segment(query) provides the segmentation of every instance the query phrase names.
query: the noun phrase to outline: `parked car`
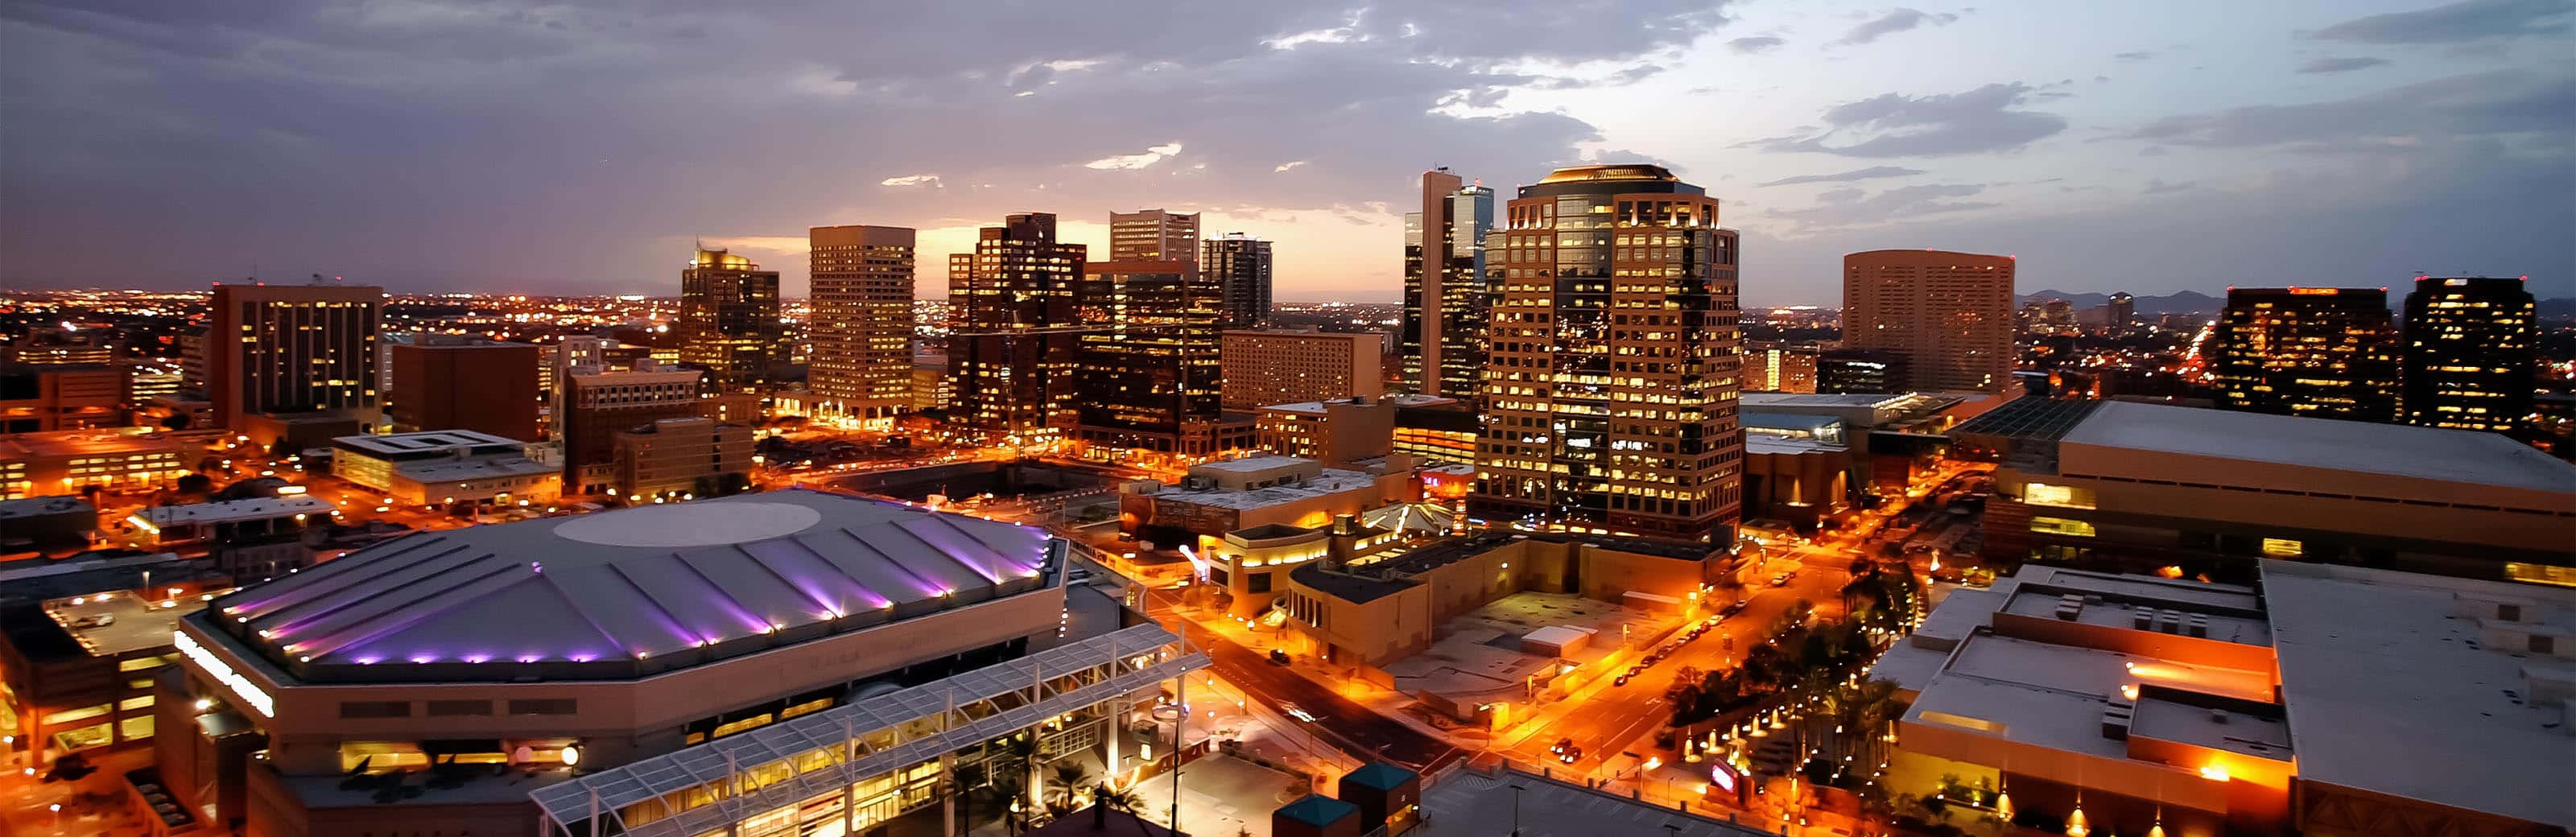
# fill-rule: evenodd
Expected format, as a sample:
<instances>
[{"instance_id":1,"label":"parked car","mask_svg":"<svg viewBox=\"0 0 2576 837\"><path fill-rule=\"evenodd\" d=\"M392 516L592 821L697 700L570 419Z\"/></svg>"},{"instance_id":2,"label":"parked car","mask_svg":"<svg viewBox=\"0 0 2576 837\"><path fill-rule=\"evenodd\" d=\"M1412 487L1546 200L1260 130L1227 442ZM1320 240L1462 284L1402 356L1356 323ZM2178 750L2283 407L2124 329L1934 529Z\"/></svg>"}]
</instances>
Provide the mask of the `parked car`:
<instances>
[{"instance_id":1,"label":"parked car","mask_svg":"<svg viewBox=\"0 0 2576 837\"><path fill-rule=\"evenodd\" d=\"M1274 648L1269 651L1267 657L1270 663L1280 666L1288 666L1291 662L1291 656L1283 649Z\"/></svg>"}]
</instances>

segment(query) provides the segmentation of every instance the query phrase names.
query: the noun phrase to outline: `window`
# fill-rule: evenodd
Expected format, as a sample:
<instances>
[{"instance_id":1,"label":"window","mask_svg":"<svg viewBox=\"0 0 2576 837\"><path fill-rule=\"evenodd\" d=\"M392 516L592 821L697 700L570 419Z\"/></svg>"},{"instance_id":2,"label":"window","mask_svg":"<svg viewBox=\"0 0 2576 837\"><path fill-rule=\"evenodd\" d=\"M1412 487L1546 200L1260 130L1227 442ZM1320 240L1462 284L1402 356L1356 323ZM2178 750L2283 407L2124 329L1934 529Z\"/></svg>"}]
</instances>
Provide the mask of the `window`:
<instances>
[{"instance_id":1,"label":"window","mask_svg":"<svg viewBox=\"0 0 2576 837\"><path fill-rule=\"evenodd\" d=\"M528 715L568 715L577 714L577 701L573 699L516 699L508 701L508 714L513 716Z\"/></svg>"},{"instance_id":2,"label":"window","mask_svg":"<svg viewBox=\"0 0 2576 837\"><path fill-rule=\"evenodd\" d=\"M490 700L429 700L427 704L426 711L428 716L488 716L492 714L492 706Z\"/></svg>"},{"instance_id":3,"label":"window","mask_svg":"<svg viewBox=\"0 0 2576 837\"><path fill-rule=\"evenodd\" d=\"M152 737L155 729L155 719L151 714L122 719L118 724L121 737L127 742Z\"/></svg>"},{"instance_id":4,"label":"window","mask_svg":"<svg viewBox=\"0 0 2576 837\"><path fill-rule=\"evenodd\" d=\"M2031 482L2024 486L2024 501L2030 505L2087 509L2096 508L2091 490L2079 491L2073 487Z\"/></svg>"},{"instance_id":5,"label":"window","mask_svg":"<svg viewBox=\"0 0 2576 837\"><path fill-rule=\"evenodd\" d=\"M2303 543L2297 540L2268 538L2263 538L2261 546L2262 554L2268 557L2289 558L2300 557L2303 553Z\"/></svg>"},{"instance_id":6,"label":"window","mask_svg":"<svg viewBox=\"0 0 2576 837\"><path fill-rule=\"evenodd\" d=\"M2095 527L2089 522L2055 517L2034 517L2029 524L2029 532L2051 534L2077 537L2093 537L2096 533Z\"/></svg>"},{"instance_id":7,"label":"window","mask_svg":"<svg viewBox=\"0 0 2576 837\"><path fill-rule=\"evenodd\" d=\"M1273 573L1266 571L1262 572L1250 573L1246 575L1247 591L1251 593L1266 593L1271 591Z\"/></svg>"},{"instance_id":8,"label":"window","mask_svg":"<svg viewBox=\"0 0 2576 837\"><path fill-rule=\"evenodd\" d=\"M2527 636L2527 650L2531 653L2535 654L2554 655L2554 637L2546 635L2533 634Z\"/></svg>"},{"instance_id":9,"label":"window","mask_svg":"<svg viewBox=\"0 0 2576 837\"><path fill-rule=\"evenodd\" d=\"M118 666L119 672L132 672L149 670L166 665L170 662L170 655L152 657L137 657L120 660Z\"/></svg>"},{"instance_id":10,"label":"window","mask_svg":"<svg viewBox=\"0 0 2576 837\"><path fill-rule=\"evenodd\" d=\"M112 711L113 704L103 703L74 709L68 709L46 714L39 719L39 725L49 728L91 718L107 715Z\"/></svg>"},{"instance_id":11,"label":"window","mask_svg":"<svg viewBox=\"0 0 2576 837\"><path fill-rule=\"evenodd\" d=\"M361 702L341 702L340 707L340 717L345 719L362 718L390 718L409 717L411 713L411 706L409 701L363 701Z\"/></svg>"},{"instance_id":12,"label":"window","mask_svg":"<svg viewBox=\"0 0 2576 837\"><path fill-rule=\"evenodd\" d=\"M142 696L126 698L118 702L119 711L128 711L149 708L154 704L154 698L151 694Z\"/></svg>"}]
</instances>

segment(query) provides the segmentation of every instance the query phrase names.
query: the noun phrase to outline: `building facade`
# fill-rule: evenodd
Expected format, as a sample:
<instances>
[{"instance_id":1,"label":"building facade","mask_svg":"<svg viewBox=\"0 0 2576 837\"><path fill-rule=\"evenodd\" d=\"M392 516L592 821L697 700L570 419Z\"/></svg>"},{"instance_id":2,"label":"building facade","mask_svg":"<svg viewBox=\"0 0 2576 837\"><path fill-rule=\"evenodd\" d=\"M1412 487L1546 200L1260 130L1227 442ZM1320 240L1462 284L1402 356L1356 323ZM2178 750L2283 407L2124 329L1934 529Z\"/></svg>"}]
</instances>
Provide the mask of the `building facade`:
<instances>
[{"instance_id":1,"label":"building facade","mask_svg":"<svg viewBox=\"0 0 2576 837\"><path fill-rule=\"evenodd\" d=\"M1258 441L1263 449L1285 456L1313 459L1334 467L1351 467L1355 464L1383 458L1394 452L1396 405L1386 400L1366 397L1269 405L1259 409L1256 417Z\"/></svg>"},{"instance_id":2,"label":"building facade","mask_svg":"<svg viewBox=\"0 0 2576 837\"><path fill-rule=\"evenodd\" d=\"M1826 394L1886 394L1911 391L1907 385L1911 381L1910 366L1906 356L1895 351L1864 349L1831 349L1820 352L1816 360L1817 366L1815 392Z\"/></svg>"},{"instance_id":3,"label":"building facade","mask_svg":"<svg viewBox=\"0 0 2576 837\"><path fill-rule=\"evenodd\" d=\"M857 225L814 227L809 230L811 276L809 336L813 346L807 381L808 391L823 412L867 421L888 419L912 407L912 306L915 283L915 231L910 228Z\"/></svg>"},{"instance_id":4,"label":"building facade","mask_svg":"<svg viewBox=\"0 0 2576 837\"><path fill-rule=\"evenodd\" d=\"M1423 394L1472 399L1479 396L1478 382L1482 379L1490 291L1487 281L1485 239L1494 226L1494 191L1488 187L1470 185L1443 169L1423 173L1420 183L1420 211L1406 215L1404 315L1398 350L1403 359L1406 388Z\"/></svg>"},{"instance_id":5,"label":"building facade","mask_svg":"<svg viewBox=\"0 0 2576 837\"><path fill-rule=\"evenodd\" d=\"M2420 277L2405 300L2401 420L2414 425L2503 432L2519 430L2531 415L2535 385L2537 328L2535 302L2521 278Z\"/></svg>"},{"instance_id":6,"label":"building facade","mask_svg":"<svg viewBox=\"0 0 2576 837\"><path fill-rule=\"evenodd\" d=\"M1222 297L1214 278L1201 273L1195 261L1090 262L1082 272L1082 317L1089 326L1079 336L1076 435L1093 455L1116 459L1202 458L1217 452L1216 426L1222 421L1219 325Z\"/></svg>"},{"instance_id":7,"label":"building facade","mask_svg":"<svg viewBox=\"0 0 2576 837\"><path fill-rule=\"evenodd\" d=\"M1222 404L1231 409L1249 409L1278 404L1381 396L1384 390L1382 335L1375 333L1340 333L1241 330L1223 332L1221 355L1223 377Z\"/></svg>"},{"instance_id":8,"label":"building facade","mask_svg":"<svg viewBox=\"0 0 2576 837\"><path fill-rule=\"evenodd\" d=\"M611 490L616 433L667 418L698 417L707 411L698 390L703 374L697 370L641 371L578 373L567 376L566 400L562 420L563 487L567 493L590 494Z\"/></svg>"},{"instance_id":9,"label":"building facade","mask_svg":"<svg viewBox=\"0 0 2576 837\"><path fill-rule=\"evenodd\" d=\"M562 494L562 468L530 457L526 441L472 430L440 430L377 435L352 435L333 440L332 473L344 481L379 492L404 505L506 505L516 500L551 504Z\"/></svg>"},{"instance_id":10,"label":"building facade","mask_svg":"<svg viewBox=\"0 0 2576 837\"><path fill-rule=\"evenodd\" d=\"M142 491L165 487L190 472L181 444L166 434L154 434L142 428L22 433L0 436L0 499L76 494L92 486L111 491Z\"/></svg>"},{"instance_id":11,"label":"building facade","mask_svg":"<svg viewBox=\"0 0 2576 837\"><path fill-rule=\"evenodd\" d=\"M1742 436L1738 422L1737 233L1718 227L1718 202L1656 165L1617 165L1565 168L1517 191L1495 252L1501 291L1495 303L1477 487L1467 504L1470 518L1558 530L1731 544L1741 508Z\"/></svg>"},{"instance_id":12,"label":"building facade","mask_svg":"<svg viewBox=\"0 0 2576 837\"><path fill-rule=\"evenodd\" d=\"M2396 420L2400 385L2399 347L2384 288L2229 288L2227 305L2216 332L2218 351L2212 371L2221 390L2219 404L2226 409L2325 418L2381 422Z\"/></svg>"},{"instance_id":13,"label":"building facade","mask_svg":"<svg viewBox=\"0 0 2576 837\"><path fill-rule=\"evenodd\" d=\"M1228 328L1254 328L1269 319L1274 297L1272 243L1243 233L1237 232L1204 241L1201 268L1219 285L1223 299L1224 325Z\"/></svg>"},{"instance_id":14,"label":"building facade","mask_svg":"<svg viewBox=\"0 0 2576 837\"><path fill-rule=\"evenodd\" d=\"M1743 352L1744 392L1814 393L1818 391L1818 375L1819 349L1811 345L1796 345L1777 343L1748 344Z\"/></svg>"},{"instance_id":15,"label":"building facade","mask_svg":"<svg viewBox=\"0 0 2576 837\"><path fill-rule=\"evenodd\" d=\"M125 371L117 366L104 364L49 364L45 365L0 365L0 434L90 429L123 426L126 422Z\"/></svg>"},{"instance_id":16,"label":"building facade","mask_svg":"<svg viewBox=\"0 0 2576 837\"><path fill-rule=\"evenodd\" d=\"M1107 260L1121 262L1153 262L1196 261L1199 255L1199 215L1172 213L1159 209L1148 209L1130 213L1112 213L1110 220L1110 248Z\"/></svg>"},{"instance_id":17,"label":"building facade","mask_svg":"<svg viewBox=\"0 0 2576 837\"><path fill-rule=\"evenodd\" d=\"M2014 257L1932 250L1880 250L1848 254L1844 264L1843 344L1846 348L1888 351L1904 358L1906 376L1894 391L2008 392L2014 385Z\"/></svg>"},{"instance_id":18,"label":"building facade","mask_svg":"<svg viewBox=\"0 0 2576 837\"><path fill-rule=\"evenodd\" d=\"M203 350L206 385L217 416L227 429L243 429L245 416L262 413L341 412L373 421L379 406L379 347L383 290L372 286L318 285L299 286L217 284L211 292Z\"/></svg>"},{"instance_id":19,"label":"building facade","mask_svg":"<svg viewBox=\"0 0 2576 837\"><path fill-rule=\"evenodd\" d=\"M612 491L633 501L668 498L691 499L736 493L748 487L753 465L753 435L750 428L705 417L664 418L615 434Z\"/></svg>"},{"instance_id":20,"label":"building facade","mask_svg":"<svg viewBox=\"0 0 2576 837\"><path fill-rule=\"evenodd\" d=\"M1002 226L982 228L973 254L951 254L949 265L953 325L949 341L953 421L986 434L1029 442L1053 439L1074 425L1081 318L1078 307L1086 247L1056 240L1056 216L1046 213L1009 215Z\"/></svg>"},{"instance_id":21,"label":"building facade","mask_svg":"<svg viewBox=\"0 0 2576 837\"><path fill-rule=\"evenodd\" d=\"M747 258L719 249L699 249L681 275L680 311L674 330L679 337L681 361L707 370L711 384L725 390L754 391L770 380L772 367L787 362L780 316L779 273L761 270Z\"/></svg>"},{"instance_id":22,"label":"building facade","mask_svg":"<svg viewBox=\"0 0 2576 837\"><path fill-rule=\"evenodd\" d=\"M546 437L539 373L545 355L539 346L479 339L438 340L423 334L411 342L389 344L387 362L389 383L383 391L383 414L392 432L405 433L428 430L465 430L524 441L543 441Z\"/></svg>"}]
</instances>

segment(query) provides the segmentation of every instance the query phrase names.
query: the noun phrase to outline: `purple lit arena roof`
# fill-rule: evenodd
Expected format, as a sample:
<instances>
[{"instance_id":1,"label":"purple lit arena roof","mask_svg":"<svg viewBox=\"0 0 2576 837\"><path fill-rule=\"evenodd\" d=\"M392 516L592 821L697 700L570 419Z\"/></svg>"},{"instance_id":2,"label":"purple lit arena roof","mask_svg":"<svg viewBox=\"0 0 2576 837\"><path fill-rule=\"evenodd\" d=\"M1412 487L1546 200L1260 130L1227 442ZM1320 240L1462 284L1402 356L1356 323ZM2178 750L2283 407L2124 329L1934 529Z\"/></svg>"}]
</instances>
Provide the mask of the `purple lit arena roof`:
<instances>
[{"instance_id":1,"label":"purple lit arena roof","mask_svg":"<svg viewBox=\"0 0 2576 837\"><path fill-rule=\"evenodd\" d=\"M1037 529L836 494L790 490L419 534L375 546L215 601L204 617L292 674L312 682L484 679L536 675L552 679L602 679L641 676L1043 588L1049 538Z\"/></svg>"}]
</instances>

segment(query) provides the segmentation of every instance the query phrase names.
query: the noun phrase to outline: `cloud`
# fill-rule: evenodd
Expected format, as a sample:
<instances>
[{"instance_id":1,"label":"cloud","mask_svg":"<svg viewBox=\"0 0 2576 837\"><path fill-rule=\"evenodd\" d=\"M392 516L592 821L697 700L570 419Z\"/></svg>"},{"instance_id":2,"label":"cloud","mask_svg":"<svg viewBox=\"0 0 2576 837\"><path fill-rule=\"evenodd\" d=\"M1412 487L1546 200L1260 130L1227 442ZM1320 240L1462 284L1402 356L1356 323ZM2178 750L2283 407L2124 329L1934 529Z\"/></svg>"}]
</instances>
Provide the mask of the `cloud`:
<instances>
[{"instance_id":1,"label":"cloud","mask_svg":"<svg viewBox=\"0 0 2576 837\"><path fill-rule=\"evenodd\" d=\"M2160 178L2151 178L2148 184L2141 190L2141 194L2150 195L2165 194L2190 190L2195 186L2195 181L2186 181L2178 183L2168 183Z\"/></svg>"},{"instance_id":2,"label":"cloud","mask_svg":"<svg viewBox=\"0 0 2576 837\"><path fill-rule=\"evenodd\" d=\"M1105 170L1128 170L1145 168L1179 153L1183 147L1181 143L1174 142L1150 147L1143 154L1115 155L1090 161L1083 164L1085 168Z\"/></svg>"},{"instance_id":3,"label":"cloud","mask_svg":"<svg viewBox=\"0 0 2576 837\"><path fill-rule=\"evenodd\" d=\"M1886 35L1915 29L1927 24L1938 26L1956 21L1959 15L1950 13L1930 14L1909 8L1899 8L1886 15L1866 21L1855 27L1836 43L1850 45L1870 43Z\"/></svg>"},{"instance_id":4,"label":"cloud","mask_svg":"<svg viewBox=\"0 0 2576 837\"><path fill-rule=\"evenodd\" d=\"M2422 82L2345 99L2304 104L2249 106L2163 118L2123 136L2162 144L2220 148L2258 147L2302 143L2321 148L2348 149L2371 144L2414 143L2429 135L2477 136L2534 133L2559 136L2576 129L2576 73L2545 75L2523 70L2499 70Z\"/></svg>"},{"instance_id":5,"label":"cloud","mask_svg":"<svg viewBox=\"0 0 2576 837\"><path fill-rule=\"evenodd\" d=\"M938 174L917 174L885 178L878 183L882 186L901 187L920 186L925 185L935 188L945 188Z\"/></svg>"},{"instance_id":6,"label":"cloud","mask_svg":"<svg viewBox=\"0 0 2576 837\"><path fill-rule=\"evenodd\" d=\"M2533 35L2559 35L2571 31L2567 17L2576 10L2576 0L2466 0L2419 11L2375 14L2347 21L2310 33L2312 38L2363 43L2398 44L2452 43Z\"/></svg>"},{"instance_id":7,"label":"cloud","mask_svg":"<svg viewBox=\"0 0 2576 837\"><path fill-rule=\"evenodd\" d=\"M1829 182L1847 182L1868 179L1902 177L1923 174L1923 170L1892 166L1876 166L1831 174L1801 175L1755 184L1760 187Z\"/></svg>"},{"instance_id":8,"label":"cloud","mask_svg":"<svg viewBox=\"0 0 2576 837\"><path fill-rule=\"evenodd\" d=\"M1991 84L1958 94L1912 96L1890 93L1829 108L1823 118L1830 128L1814 135L1774 137L1748 144L1773 152L1814 152L1865 158L1954 155L2014 150L2067 129L2065 118L2044 112L2013 109L2037 90L2027 84Z\"/></svg>"},{"instance_id":9,"label":"cloud","mask_svg":"<svg viewBox=\"0 0 2576 837\"><path fill-rule=\"evenodd\" d=\"M2358 70L2392 63L2386 59L2371 57L2319 57L2305 62L2296 72L2305 74L2337 73Z\"/></svg>"},{"instance_id":10,"label":"cloud","mask_svg":"<svg viewBox=\"0 0 2576 837\"><path fill-rule=\"evenodd\" d=\"M1976 184L1926 184L1889 189L1872 196L1860 188L1843 188L1828 191L1818 196L1818 206L1799 209L1772 210L1770 216L1796 221L1806 230L1871 224L1932 214L1972 211L2000 206L1993 202L1949 200L1981 194L1987 187Z\"/></svg>"},{"instance_id":11,"label":"cloud","mask_svg":"<svg viewBox=\"0 0 2576 837\"><path fill-rule=\"evenodd\" d=\"M2115 60L2126 62L2144 61L2154 57L2156 53L2149 51L2120 52L2112 56Z\"/></svg>"},{"instance_id":12,"label":"cloud","mask_svg":"<svg viewBox=\"0 0 2576 837\"><path fill-rule=\"evenodd\" d=\"M1277 165L1273 170L1275 172L1286 172L1309 164L1309 161L1303 160L1295 160Z\"/></svg>"},{"instance_id":13,"label":"cloud","mask_svg":"<svg viewBox=\"0 0 2576 837\"><path fill-rule=\"evenodd\" d=\"M1774 49L1786 43L1785 39L1777 36L1750 36L1731 39L1724 44L1734 52L1740 54L1755 54Z\"/></svg>"}]
</instances>

